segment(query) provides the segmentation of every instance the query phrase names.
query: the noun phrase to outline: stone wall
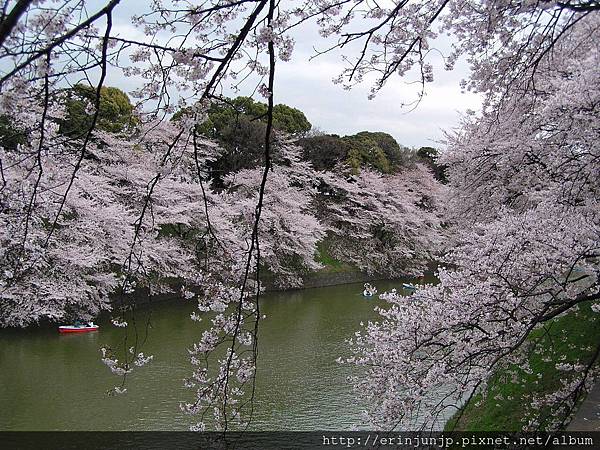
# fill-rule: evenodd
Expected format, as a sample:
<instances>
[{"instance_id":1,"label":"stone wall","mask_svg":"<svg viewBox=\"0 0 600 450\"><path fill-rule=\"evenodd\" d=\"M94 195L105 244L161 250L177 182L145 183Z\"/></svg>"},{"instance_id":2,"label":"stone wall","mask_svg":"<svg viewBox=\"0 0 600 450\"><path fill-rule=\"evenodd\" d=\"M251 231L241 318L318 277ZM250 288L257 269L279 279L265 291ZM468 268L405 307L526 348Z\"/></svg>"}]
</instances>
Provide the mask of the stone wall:
<instances>
[{"instance_id":1,"label":"stone wall","mask_svg":"<svg viewBox=\"0 0 600 450\"><path fill-rule=\"evenodd\" d=\"M353 283L373 281L382 279L382 276L375 274L371 275L358 271L345 271L341 272L315 272L307 274L303 276L303 285L300 289L330 286ZM267 291L278 291L289 290L287 289L281 289L267 282Z\"/></svg>"},{"instance_id":2,"label":"stone wall","mask_svg":"<svg viewBox=\"0 0 600 450\"><path fill-rule=\"evenodd\" d=\"M384 279L381 275L371 275L355 270L347 270L338 272L331 272L323 271L310 273L303 276L304 281L303 286L297 289L314 288L346 284L353 283L374 281ZM122 300L127 305L141 305L158 302L177 300L181 298L179 293L180 283L174 280L172 284L176 292L154 295L151 301L148 296L148 290L145 288L138 289L130 296L123 298L116 294L111 297L111 302L114 306L118 306ZM293 290L288 288L283 289L279 288L272 283L272 279L267 275L262 280L266 288L266 292Z\"/></svg>"}]
</instances>

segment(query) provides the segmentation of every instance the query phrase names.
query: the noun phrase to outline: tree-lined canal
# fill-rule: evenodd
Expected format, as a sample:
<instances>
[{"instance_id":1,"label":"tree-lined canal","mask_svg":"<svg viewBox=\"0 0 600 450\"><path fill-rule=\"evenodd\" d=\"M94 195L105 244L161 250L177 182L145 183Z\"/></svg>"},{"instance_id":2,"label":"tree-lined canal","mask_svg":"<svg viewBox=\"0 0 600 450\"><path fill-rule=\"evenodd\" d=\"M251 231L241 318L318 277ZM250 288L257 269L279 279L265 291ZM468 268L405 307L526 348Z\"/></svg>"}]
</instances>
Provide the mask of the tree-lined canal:
<instances>
[{"instance_id":1,"label":"tree-lined canal","mask_svg":"<svg viewBox=\"0 0 600 450\"><path fill-rule=\"evenodd\" d=\"M0 331L0 430L186 430L195 419L179 411L179 402L192 400L193 392L183 387L183 379L191 374L191 367L186 349L198 340L203 328L188 317L195 308L195 303L183 300L155 304L152 308L149 337L142 351L155 357L151 363L131 374L127 381L127 394L119 396L107 396L106 391L121 382L100 360L99 349L102 345L118 346L122 338L122 330L109 324L108 320L100 321L100 332L60 336L55 327ZM376 319L375 305L385 303L380 300L363 298L361 283L338 286L265 294L262 300L261 312L267 315L260 328L258 375L252 428L259 430L277 430L350 429L358 424L363 406L356 404L351 387L346 380L352 368L335 362L338 357L350 355L346 342L360 326L360 322ZM398 286L399 282L375 282L380 292Z\"/></svg>"}]
</instances>

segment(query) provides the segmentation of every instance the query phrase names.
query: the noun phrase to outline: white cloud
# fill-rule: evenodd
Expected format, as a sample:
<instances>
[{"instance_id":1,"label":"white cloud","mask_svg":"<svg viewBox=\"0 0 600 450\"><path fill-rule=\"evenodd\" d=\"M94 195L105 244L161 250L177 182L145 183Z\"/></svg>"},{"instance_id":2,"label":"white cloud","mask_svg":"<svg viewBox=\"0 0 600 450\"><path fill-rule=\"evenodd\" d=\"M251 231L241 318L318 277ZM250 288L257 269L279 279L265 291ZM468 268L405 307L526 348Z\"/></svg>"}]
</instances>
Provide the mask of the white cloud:
<instances>
[{"instance_id":1,"label":"white cloud","mask_svg":"<svg viewBox=\"0 0 600 450\"><path fill-rule=\"evenodd\" d=\"M469 109L479 110L480 100L478 96L470 93L462 94L459 85L461 79L468 77L468 68L464 61L457 63L456 70L449 72L443 71L443 58L434 52L430 55L435 68L436 80L426 86L426 95L414 110L409 107L402 107L402 103L408 103L417 98L417 86L408 84L410 73L406 78L392 77L374 100L368 100L370 84L367 82L348 91L333 83L332 79L341 73L344 66L339 52L324 55L309 61L315 53L315 48L322 50L331 44L321 38L315 25L309 25L295 31L296 48L291 63L277 62L275 100L303 110L312 124L328 132L340 134L352 134L363 130L388 132L402 144L415 147L429 145L443 138L443 130L450 130L458 125L460 114ZM123 38L144 40L143 33L130 24L129 16L136 11L121 8L113 29ZM109 84L117 85L129 91L137 87L134 79L126 79L117 71L111 71ZM256 84L256 79L251 79L239 93L225 89L225 95L250 95ZM451 43L447 37L442 36L435 43L437 47L447 54ZM343 52L351 56L352 48L345 48Z\"/></svg>"},{"instance_id":2,"label":"white cloud","mask_svg":"<svg viewBox=\"0 0 600 450\"><path fill-rule=\"evenodd\" d=\"M388 83L373 100L368 100L370 85L364 84L347 91L340 86L332 83L331 79L342 71L342 66L333 62L316 60L308 61L297 58L291 62L277 65L277 85L275 93L276 101L294 106L304 111L310 121L316 126L328 132L340 134L352 134L363 130L388 132L404 145L417 147L430 144L443 138L443 130L449 130L458 125L460 114L469 109L477 110L480 106L479 96L471 93L461 93L459 85L460 73L450 73L440 70L435 81L426 85L426 94L416 108L401 105L416 99L418 90L414 85L409 85L399 77L390 79Z\"/></svg>"}]
</instances>

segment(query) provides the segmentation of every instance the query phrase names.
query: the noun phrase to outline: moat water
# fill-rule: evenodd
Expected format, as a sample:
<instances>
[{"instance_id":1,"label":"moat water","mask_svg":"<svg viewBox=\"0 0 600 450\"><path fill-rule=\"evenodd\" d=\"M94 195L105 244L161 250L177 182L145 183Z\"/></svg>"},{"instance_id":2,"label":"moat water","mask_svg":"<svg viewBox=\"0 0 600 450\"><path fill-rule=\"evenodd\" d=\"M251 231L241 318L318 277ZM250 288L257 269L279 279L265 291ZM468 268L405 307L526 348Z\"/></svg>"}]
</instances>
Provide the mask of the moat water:
<instances>
[{"instance_id":1,"label":"moat water","mask_svg":"<svg viewBox=\"0 0 600 450\"><path fill-rule=\"evenodd\" d=\"M101 330L91 333L60 335L55 326L31 327L25 330L0 330L0 430L186 430L196 420L180 411L180 402L193 400L193 392L183 386L183 381L192 371L187 350L201 335L203 325L189 319L196 304L183 300L158 303L151 307L149 334L143 352L154 355L154 361L128 376L126 395L110 396L105 393L121 381L100 360L99 348L104 345L117 347L122 340L123 330L112 326L108 319L98 321ZM385 304L382 300L363 298L362 283L294 291L267 293L262 298L260 311L268 317L260 323L259 356L252 430L311 430L360 428L361 413L366 407L356 402L352 387L346 379L356 368L336 363L338 357L350 356L347 341L360 327L360 323L379 318L373 307ZM399 286L401 281L383 281L374 283L381 292Z\"/></svg>"}]
</instances>

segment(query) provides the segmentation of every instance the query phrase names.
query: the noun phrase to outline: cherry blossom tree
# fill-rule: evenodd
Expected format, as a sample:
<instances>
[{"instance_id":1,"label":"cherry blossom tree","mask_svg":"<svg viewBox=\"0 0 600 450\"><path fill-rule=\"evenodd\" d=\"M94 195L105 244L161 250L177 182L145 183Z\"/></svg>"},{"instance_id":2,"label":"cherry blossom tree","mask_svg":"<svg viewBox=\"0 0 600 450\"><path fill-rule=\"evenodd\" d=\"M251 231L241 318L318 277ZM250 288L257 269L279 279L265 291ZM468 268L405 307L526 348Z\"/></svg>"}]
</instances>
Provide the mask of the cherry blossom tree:
<instances>
[{"instance_id":1,"label":"cherry blossom tree","mask_svg":"<svg viewBox=\"0 0 600 450\"><path fill-rule=\"evenodd\" d=\"M488 2L488 8L465 15L463 37L471 42L475 39L487 51L473 59L474 70L470 86L487 94L482 114L467 118L459 131L448 138L448 149L440 161L448 166L450 185L446 214L452 239L445 255L446 268L439 269L439 285L421 287L408 302L394 293L385 295L392 305L381 311L383 321L370 324L355 342L357 354L351 361L369 368L367 377L356 381L360 391L375 403L371 420L381 428L414 423L418 411L428 411L421 426L440 426L435 422L478 393L485 393L486 384L495 371L506 367L516 378L533 371L528 365L529 353L539 351L537 329L547 334L555 317L586 307L598 312L600 230L597 175L599 169L598 146L598 50L596 42L600 23L595 2L569 2L562 4L543 2L522 3L514 16L500 14L511 9L509 2ZM579 401L599 374L600 347L583 349L587 360L569 361L563 350L553 350L552 361L565 372L559 387L548 395L532 396L527 429L559 429L569 421ZM523 29L511 37L506 31L505 20ZM506 44L497 48L486 41L497 34ZM475 25L489 19L487 35Z\"/></svg>"},{"instance_id":2,"label":"cherry blossom tree","mask_svg":"<svg viewBox=\"0 0 600 450\"><path fill-rule=\"evenodd\" d=\"M242 363L235 351L247 308L249 295L260 290L249 287L250 274L258 272L259 256L258 229L270 160L273 107L273 87L275 60L275 47L272 24L275 18L275 1L260 1L248 6L243 2L199 6L181 16L176 9L166 12L158 2L145 14L135 19L148 38L134 43L113 34L114 11L121 1L111 0L96 11L89 11L84 2L75 1L54 5L33 1L4 2L0 38L3 69L0 85L2 96L2 114L12 118L13 126L28 137L27 144L16 148L15 163L3 154L1 168L4 189L12 202L13 192L5 187L11 185L18 194L21 186L30 184L32 188L22 196L21 203L7 211L6 222L16 225L23 243L9 263L26 266L24 270L4 270L4 276L12 280L2 288L20 285L24 273L41 268L36 250L32 255L23 254L30 240L42 241L41 251L45 256L57 238L72 198L77 192L79 180L88 164L87 159L100 138L97 127L102 89L110 66L123 69L124 75L141 77L143 86L136 92L139 110L144 110L143 125L154 131L153 121L163 121L176 107L185 108L185 97L171 101L172 90L193 90L193 105L189 120L180 121L175 132L158 136L150 134L158 142L162 152L149 167L155 170L131 197L141 200L130 230L120 236L121 241L112 243L126 251L118 288L123 295L132 291L141 273L146 275L157 266L164 269L171 265L157 257L161 247L168 251L168 237L159 244L145 235L157 233L153 210L161 183L173 169L172 164L179 156L179 146L193 144L193 159L202 194L207 233L215 237L208 214L209 199L203 184L203 166L194 130L207 100L213 98L225 77L237 73L229 66L252 47L267 54L268 68L255 59L248 62L247 67L268 76L266 84L261 84L261 91L268 99L265 141L265 165L259 189L257 206L253 213L254 222L242 260L229 262L233 275L223 280L211 280L206 286L224 287L208 309L219 310L235 292L239 300L231 306L234 326L228 321L213 322L230 343L230 349L222 363L223 380L218 381L224 419L223 428L227 429L228 407L236 394L229 382L230 370ZM51 127L61 116L59 96L65 87L81 84L81 78L95 86L96 96L89 106L90 119L88 131L72 141L60 136ZM50 150L68 166L52 210L38 215L36 209L45 185L44 179L50 164L46 155ZM124 376L132 370L129 353L142 363L148 360L136 350L137 344L119 357L112 349L103 349L103 359L113 372ZM34 310L33 320L42 315L59 316L72 296L66 295L58 299L56 311ZM166 29L176 36L178 24L191 28L179 35L179 42L168 36L161 44L149 36L162 37ZM176 267L183 267L190 252L181 252L173 248L167 254L178 260ZM24 298L9 292L1 301L14 305L15 315ZM245 367L252 368L256 347L243 361ZM252 312L256 329L258 318L258 294ZM107 290L117 285L110 275L104 281ZM187 36L194 32L195 47L187 48ZM7 323L26 324L29 318L10 319ZM42 230L36 237L31 225L34 219ZM245 22L240 31L232 32L246 12ZM105 305L97 302L88 310L92 314ZM128 326L125 317L114 320L115 325ZM45 270L52 270L57 260L48 260ZM44 296L51 289L44 285L37 293ZM24 217L15 222L11 216L14 211ZM158 145L152 140L145 143L152 148ZM197 273L195 279L200 282L205 277ZM86 263L96 269L97 261ZM151 247L143 251L140 247L145 244ZM128 245L121 240L130 237Z\"/></svg>"},{"instance_id":3,"label":"cherry blossom tree","mask_svg":"<svg viewBox=\"0 0 600 450\"><path fill-rule=\"evenodd\" d=\"M365 273L382 275L392 278L402 276L420 276L436 258L436 253L441 247L441 229L440 204L443 188L423 165L417 164L413 167L401 169L398 174L384 175L365 169L357 176L341 176L337 173L327 172L319 174L322 186L320 199L321 209L320 214L328 227L330 236L330 253L338 259L355 265Z\"/></svg>"},{"instance_id":4,"label":"cherry blossom tree","mask_svg":"<svg viewBox=\"0 0 600 450\"><path fill-rule=\"evenodd\" d=\"M261 261L276 278L274 282L281 287L300 287L302 283L301 274L321 268L320 264L315 261L317 243L325 237L326 226L319 222L314 211L314 203L317 190L314 184L315 173L309 163L300 160L300 149L291 143L283 141L278 150L263 202L264 208L264 215L259 227L259 238L261 238ZM252 212L255 207L261 176L260 170L249 169L237 172L226 179L230 193L220 205L220 210L214 214L224 217L237 228L241 236L246 236L251 225Z\"/></svg>"},{"instance_id":5,"label":"cherry blossom tree","mask_svg":"<svg viewBox=\"0 0 600 450\"><path fill-rule=\"evenodd\" d=\"M89 145L86 151L85 164L71 184L71 163L73 155L66 147L47 148L35 159L27 158L26 148L2 152L4 183L1 195L2 201L1 218L3 222L2 324L22 326L46 318L60 318L79 315L89 317L108 307L108 296L122 284L122 292L127 294L134 284L152 279L158 280L177 276L185 279L193 275L194 251L172 237L160 233L162 224L185 222L173 208L166 215L162 204L174 201L182 207L188 206L188 214L196 214L196 225L203 223L202 211L199 206L203 194L177 179L177 163L191 151L183 145L173 147L169 160L160 160L175 131L166 124L140 131L139 139L126 141L105 133L100 135L102 140ZM62 142L65 137L58 134L50 136L56 123L44 128L46 142ZM157 173L166 180L163 187L152 192L152 179ZM144 208L152 208L152 216L140 215ZM157 285L150 292L160 292L162 288ZM212 149L214 145L206 143L205 148Z\"/></svg>"}]
</instances>

